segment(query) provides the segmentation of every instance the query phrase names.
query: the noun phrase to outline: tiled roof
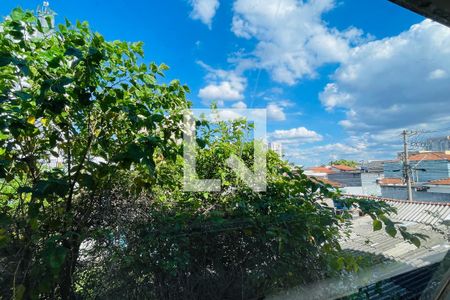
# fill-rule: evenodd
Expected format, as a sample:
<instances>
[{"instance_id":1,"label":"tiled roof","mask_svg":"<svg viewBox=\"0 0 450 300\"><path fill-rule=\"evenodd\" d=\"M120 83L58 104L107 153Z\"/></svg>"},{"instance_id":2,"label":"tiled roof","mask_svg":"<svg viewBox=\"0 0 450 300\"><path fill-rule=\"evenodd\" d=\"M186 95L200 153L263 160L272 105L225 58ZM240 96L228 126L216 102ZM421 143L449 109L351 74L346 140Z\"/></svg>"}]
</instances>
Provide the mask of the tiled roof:
<instances>
[{"instance_id":1,"label":"tiled roof","mask_svg":"<svg viewBox=\"0 0 450 300\"><path fill-rule=\"evenodd\" d=\"M444 179L436 180L428 182L428 184L437 185L450 185L450 178L448 178Z\"/></svg>"},{"instance_id":2,"label":"tiled roof","mask_svg":"<svg viewBox=\"0 0 450 300\"><path fill-rule=\"evenodd\" d=\"M317 182L323 183L326 184L333 186L331 187L339 188L343 187L343 185L337 182L330 180L326 178L313 177L309 177L312 181Z\"/></svg>"},{"instance_id":3,"label":"tiled roof","mask_svg":"<svg viewBox=\"0 0 450 300\"><path fill-rule=\"evenodd\" d=\"M335 168L342 171L354 171L357 169L355 168L344 165L332 165L332 168Z\"/></svg>"},{"instance_id":4,"label":"tiled roof","mask_svg":"<svg viewBox=\"0 0 450 300\"><path fill-rule=\"evenodd\" d=\"M450 160L450 154L448 154L444 152L423 152L425 153L420 153L412 155L409 158L410 161L432 160Z\"/></svg>"},{"instance_id":5,"label":"tiled roof","mask_svg":"<svg viewBox=\"0 0 450 300\"><path fill-rule=\"evenodd\" d=\"M330 174L335 172L330 169L331 168L325 167L310 167L312 168L308 168L308 170L318 173L323 173Z\"/></svg>"},{"instance_id":6,"label":"tiled roof","mask_svg":"<svg viewBox=\"0 0 450 300\"><path fill-rule=\"evenodd\" d=\"M384 178L380 180L377 182L381 185L404 185L403 180L402 178Z\"/></svg>"}]
</instances>

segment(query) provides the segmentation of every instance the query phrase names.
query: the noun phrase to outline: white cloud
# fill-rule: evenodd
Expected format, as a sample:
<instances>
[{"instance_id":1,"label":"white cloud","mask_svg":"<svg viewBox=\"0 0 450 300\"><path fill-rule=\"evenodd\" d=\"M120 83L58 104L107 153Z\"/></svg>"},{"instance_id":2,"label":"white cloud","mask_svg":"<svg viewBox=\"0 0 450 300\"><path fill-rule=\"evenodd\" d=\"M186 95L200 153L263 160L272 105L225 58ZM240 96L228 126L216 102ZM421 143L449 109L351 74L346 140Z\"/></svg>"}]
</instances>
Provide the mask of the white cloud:
<instances>
[{"instance_id":1,"label":"white cloud","mask_svg":"<svg viewBox=\"0 0 450 300\"><path fill-rule=\"evenodd\" d=\"M308 129L304 127L297 127L299 128L294 128L286 130L276 130L269 135L274 140L284 143L305 143L321 141L323 138L321 135L314 131Z\"/></svg>"},{"instance_id":2,"label":"white cloud","mask_svg":"<svg viewBox=\"0 0 450 300\"><path fill-rule=\"evenodd\" d=\"M272 103L267 105L267 116L269 120L280 121L282 121L286 119L286 117L282 107L274 103Z\"/></svg>"},{"instance_id":3,"label":"white cloud","mask_svg":"<svg viewBox=\"0 0 450 300\"><path fill-rule=\"evenodd\" d=\"M242 76L235 71L228 71L220 69L214 69L207 65L202 62L198 62L202 67L206 69L208 73L205 80L209 83L205 87L200 89L198 95L202 100L207 101L235 101L242 100L244 97L243 93L246 87L247 83L246 78Z\"/></svg>"},{"instance_id":4,"label":"white cloud","mask_svg":"<svg viewBox=\"0 0 450 300\"><path fill-rule=\"evenodd\" d=\"M335 0L312 0L308 1L290 0L267 1L263 0L236 0L233 7L234 11L232 30L236 36L248 39L255 38L258 42L256 47L252 53L254 60L254 67L266 69L275 81L294 85L299 79L316 76L316 69L325 64L346 61L350 48L350 44L361 42L362 32L354 27L342 32L328 27L326 23L321 20L322 14L332 9L335 4Z\"/></svg>"},{"instance_id":5,"label":"white cloud","mask_svg":"<svg viewBox=\"0 0 450 300\"><path fill-rule=\"evenodd\" d=\"M446 78L447 76L447 72L444 70L441 69L437 69L429 73L429 79L439 79Z\"/></svg>"},{"instance_id":6,"label":"white cloud","mask_svg":"<svg viewBox=\"0 0 450 300\"><path fill-rule=\"evenodd\" d=\"M321 102L328 109L339 108L347 111L346 118L339 123L353 135L357 136L363 133L369 134L369 139L377 143L400 141L399 133L403 128L426 129L438 129L450 126L449 107L450 87L448 80L444 80L450 72L450 29L428 19L418 24L414 25L408 30L396 36L370 42L356 47L351 50L347 59L343 61L333 76L333 82L328 84L320 95Z\"/></svg>"},{"instance_id":7,"label":"white cloud","mask_svg":"<svg viewBox=\"0 0 450 300\"><path fill-rule=\"evenodd\" d=\"M231 106L234 108L239 109L246 109L247 107L247 105L242 101L240 101L235 103Z\"/></svg>"},{"instance_id":8,"label":"white cloud","mask_svg":"<svg viewBox=\"0 0 450 300\"><path fill-rule=\"evenodd\" d=\"M192 11L190 15L192 19L199 20L210 28L211 28L212 20L214 17L219 6L220 5L219 0L190 0L190 3L192 7Z\"/></svg>"}]
</instances>

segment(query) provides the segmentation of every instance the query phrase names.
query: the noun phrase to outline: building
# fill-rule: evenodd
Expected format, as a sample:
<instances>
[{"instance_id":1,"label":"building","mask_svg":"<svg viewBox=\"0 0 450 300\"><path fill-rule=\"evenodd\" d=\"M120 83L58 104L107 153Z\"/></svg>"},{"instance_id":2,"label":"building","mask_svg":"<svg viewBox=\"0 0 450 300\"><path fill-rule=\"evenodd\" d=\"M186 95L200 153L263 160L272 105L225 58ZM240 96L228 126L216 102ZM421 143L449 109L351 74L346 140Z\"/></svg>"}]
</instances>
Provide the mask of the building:
<instances>
[{"instance_id":1,"label":"building","mask_svg":"<svg viewBox=\"0 0 450 300\"><path fill-rule=\"evenodd\" d=\"M450 178L446 178L446 179L431 181L428 183L423 185L427 188L427 192L436 193L450 194Z\"/></svg>"},{"instance_id":2,"label":"building","mask_svg":"<svg viewBox=\"0 0 450 300\"><path fill-rule=\"evenodd\" d=\"M269 150L271 150L278 154L281 158L282 156L282 144L277 142L270 142L269 145Z\"/></svg>"},{"instance_id":3,"label":"building","mask_svg":"<svg viewBox=\"0 0 450 300\"><path fill-rule=\"evenodd\" d=\"M358 171L356 168L345 165L332 165L331 168L331 170L337 173L343 172L347 172Z\"/></svg>"},{"instance_id":4,"label":"building","mask_svg":"<svg viewBox=\"0 0 450 300\"><path fill-rule=\"evenodd\" d=\"M317 167L311 167L309 168L304 171L305 175L316 177L325 178L327 178L328 175L334 173L334 171L332 171L330 167L324 166L321 166Z\"/></svg>"},{"instance_id":5,"label":"building","mask_svg":"<svg viewBox=\"0 0 450 300\"><path fill-rule=\"evenodd\" d=\"M414 183L425 183L430 181L448 178L450 177L450 154L449 150L444 152L423 152L410 155L409 159L412 170L412 178ZM386 161L384 164L384 178L403 178L403 161L399 159L391 161Z\"/></svg>"},{"instance_id":6,"label":"building","mask_svg":"<svg viewBox=\"0 0 450 300\"><path fill-rule=\"evenodd\" d=\"M446 136L442 137L437 137L428 139L425 144L425 150L430 151L434 151L441 152L450 151L450 136Z\"/></svg>"},{"instance_id":7,"label":"building","mask_svg":"<svg viewBox=\"0 0 450 300\"><path fill-rule=\"evenodd\" d=\"M417 201L430 202L450 202L450 179L444 179L446 180L431 181L427 183L421 184L413 184L412 191L412 198ZM382 197L386 198L402 200L408 200L407 186L402 178L384 178L379 181L381 192Z\"/></svg>"}]
</instances>

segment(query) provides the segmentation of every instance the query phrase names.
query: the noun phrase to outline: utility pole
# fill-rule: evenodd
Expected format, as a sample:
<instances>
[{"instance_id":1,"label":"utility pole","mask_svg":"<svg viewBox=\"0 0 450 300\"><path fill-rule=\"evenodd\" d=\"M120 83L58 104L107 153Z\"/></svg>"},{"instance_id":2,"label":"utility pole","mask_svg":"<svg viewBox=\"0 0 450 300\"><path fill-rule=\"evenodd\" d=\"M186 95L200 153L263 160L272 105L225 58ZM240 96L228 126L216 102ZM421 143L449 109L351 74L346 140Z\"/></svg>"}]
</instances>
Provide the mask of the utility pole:
<instances>
[{"instance_id":1,"label":"utility pole","mask_svg":"<svg viewBox=\"0 0 450 300\"><path fill-rule=\"evenodd\" d=\"M403 137L404 150L403 157L404 176L407 186L408 200L411 201L413 200L412 191L410 171L411 171L409 162L408 145L408 139L407 141L408 135L408 133L405 129L402 133Z\"/></svg>"}]
</instances>

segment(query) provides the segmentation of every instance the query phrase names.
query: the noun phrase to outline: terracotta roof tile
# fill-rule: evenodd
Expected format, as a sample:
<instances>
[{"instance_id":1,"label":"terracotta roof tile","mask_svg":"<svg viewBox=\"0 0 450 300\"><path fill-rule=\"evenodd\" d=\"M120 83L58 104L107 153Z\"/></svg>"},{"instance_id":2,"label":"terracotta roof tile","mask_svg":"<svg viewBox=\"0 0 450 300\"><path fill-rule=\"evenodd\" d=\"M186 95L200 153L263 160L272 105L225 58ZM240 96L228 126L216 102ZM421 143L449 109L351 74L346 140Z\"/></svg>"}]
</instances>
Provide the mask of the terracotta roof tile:
<instances>
[{"instance_id":1,"label":"terracotta roof tile","mask_svg":"<svg viewBox=\"0 0 450 300\"><path fill-rule=\"evenodd\" d=\"M335 168L342 171L354 171L357 169L355 168L344 165L332 165L332 168Z\"/></svg>"},{"instance_id":2,"label":"terracotta roof tile","mask_svg":"<svg viewBox=\"0 0 450 300\"><path fill-rule=\"evenodd\" d=\"M384 178L380 180L377 182L381 185L403 185L403 179L401 178Z\"/></svg>"},{"instance_id":3,"label":"terracotta roof tile","mask_svg":"<svg viewBox=\"0 0 450 300\"><path fill-rule=\"evenodd\" d=\"M310 179L315 182L318 183L320 182L321 183L330 185L335 188L339 188L343 187L342 184L339 183L325 178L322 178L309 176Z\"/></svg>"},{"instance_id":4,"label":"terracotta roof tile","mask_svg":"<svg viewBox=\"0 0 450 300\"><path fill-rule=\"evenodd\" d=\"M448 154L444 152L425 152L423 153L415 154L410 156L409 159L409 160L413 161L430 160L445 160L449 161L450 159L450 154Z\"/></svg>"},{"instance_id":5,"label":"terracotta roof tile","mask_svg":"<svg viewBox=\"0 0 450 300\"><path fill-rule=\"evenodd\" d=\"M331 174L335 172L330 169L331 168L325 167L310 167L312 168L308 168L308 170L318 173L322 173Z\"/></svg>"},{"instance_id":6,"label":"terracotta roof tile","mask_svg":"<svg viewBox=\"0 0 450 300\"><path fill-rule=\"evenodd\" d=\"M446 178L446 179L435 180L428 182L428 184L439 185L450 185L450 178Z\"/></svg>"}]
</instances>

